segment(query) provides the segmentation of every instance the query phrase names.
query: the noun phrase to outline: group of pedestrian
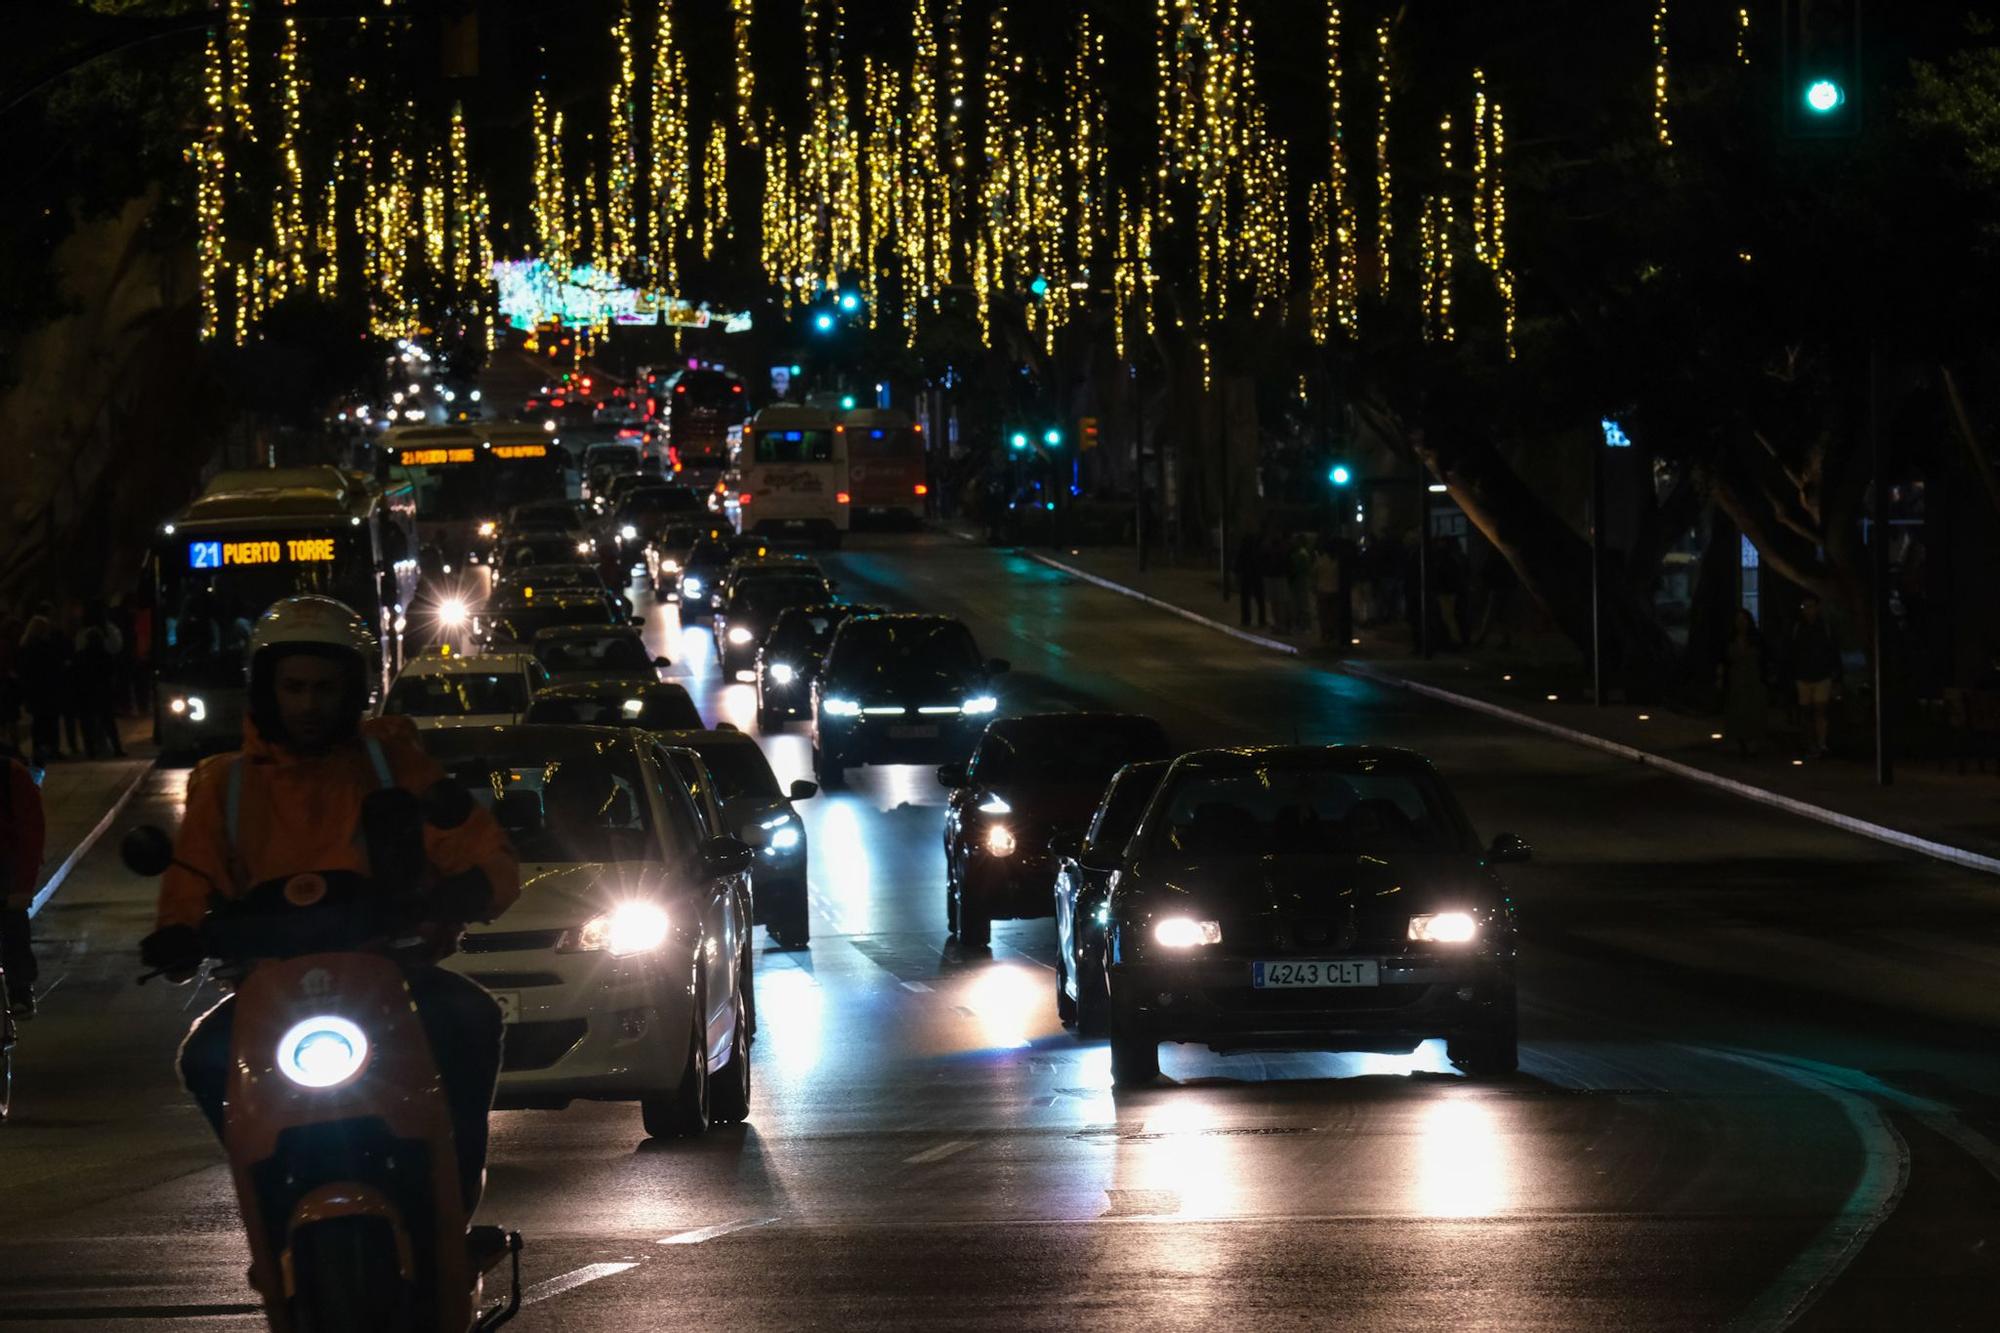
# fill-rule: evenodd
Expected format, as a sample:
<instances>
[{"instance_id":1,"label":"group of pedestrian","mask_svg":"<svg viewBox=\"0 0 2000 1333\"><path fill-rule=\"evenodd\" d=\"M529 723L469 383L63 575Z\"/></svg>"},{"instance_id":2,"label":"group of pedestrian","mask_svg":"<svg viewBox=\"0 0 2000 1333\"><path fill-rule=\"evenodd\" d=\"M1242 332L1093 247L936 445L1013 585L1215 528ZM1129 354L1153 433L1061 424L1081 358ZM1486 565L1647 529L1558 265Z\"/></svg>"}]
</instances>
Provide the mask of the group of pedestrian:
<instances>
[{"instance_id":1,"label":"group of pedestrian","mask_svg":"<svg viewBox=\"0 0 2000 1333\"><path fill-rule=\"evenodd\" d=\"M24 616L0 613L0 740L14 741L23 711L28 717L32 764L43 768L62 758L124 757L117 717L135 709L142 687L141 645L130 608L94 601L62 617L51 602L42 602Z\"/></svg>"},{"instance_id":2,"label":"group of pedestrian","mask_svg":"<svg viewBox=\"0 0 2000 1333\"><path fill-rule=\"evenodd\" d=\"M1351 634L1351 615L1340 549L1332 538L1318 538L1304 531L1285 534L1270 528L1246 532L1236 548L1234 569L1243 628L1270 628L1280 633L1305 635L1317 631L1322 644L1346 644Z\"/></svg>"},{"instance_id":3,"label":"group of pedestrian","mask_svg":"<svg viewBox=\"0 0 2000 1333\"><path fill-rule=\"evenodd\" d=\"M1827 754L1831 711L1842 675L1842 655L1817 595L1805 595L1789 632L1781 659L1775 660L1752 611L1739 607L1735 613L1732 632L1717 668L1717 682L1722 691L1725 734L1745 757L1758 755L1769 734L1773 688L1782 686L1795 704L1804 757L1817 759Z\"/></svg>"}]
</instances>

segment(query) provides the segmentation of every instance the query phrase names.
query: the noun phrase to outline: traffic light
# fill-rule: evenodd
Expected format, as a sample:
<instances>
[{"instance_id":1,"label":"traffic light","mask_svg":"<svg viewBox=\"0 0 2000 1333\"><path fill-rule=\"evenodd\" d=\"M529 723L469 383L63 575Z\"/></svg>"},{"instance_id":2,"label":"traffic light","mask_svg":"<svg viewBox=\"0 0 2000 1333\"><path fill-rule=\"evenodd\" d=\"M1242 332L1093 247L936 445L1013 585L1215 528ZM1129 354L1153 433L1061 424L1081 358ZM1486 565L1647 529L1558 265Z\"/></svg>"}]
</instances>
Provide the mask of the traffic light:
<instances>
[{"instance_id":1,"label":"traffic light","mask_svg":"<svg viewBox=\"0 0 2000 1333\"><path fill-rule=\"evenodd\" d=\"M1328 477L1330 484L1337 488L1343 488L1349 485L1354 478L1351 469L1345 462L1336 462L1329 468Z\"/></svg>"},{"instance_id":2,"label":"traffic light","mask_svg":"<svg viewBox=\"0 0 2000 1333\"><path fill-rule=\"evenodd\" d=\"M1025 432L1017 431L1012 433L1009 440L1010 448L1016 451L1025 451L1029 445L1029 438Z\"/></svg>"},{"instance_id":3,"label":"traffic light","mask_svg":"<svg viewBox=\"0 0 2000 1333\"><path fill-rule=\"evenodd\" d=\"M1063 433L1059 428L1051 427L1044 432L1043 437L1044 444L1051 448L1059 448L1063 442Z\"/></svg>"},{"instance_id":4,"label":"traffic light","mask_svg":"<svg viewBox=\"0 0 2000 1333\"><path fill-rule=\"evenodd\" d=\"M1860 129L1861 0L1787 0L1784 13L1782 66L1784 119L1787 136L1798 138L1841 138L1855 136Z\"/></svg>"},{"instance_id":5,"label":"traffic light","mask_svg":"<svg viewBox=\"0 0 2000 1333\"><path fill-rule=\"evenodd\" d=\"M816 313L813 319L813 326L816 331L823 334L830 333L835 329L837 321L833 313L829 311L821 311Z\"/></svg>"},{"instance_id":6,"label":"traffic light","mask_svg":"<svg viewBox=\"0 0 2000 1333\"><path fill-rule=\"evenodd\" d=\"M846 313L855 313L859 311L862 303L859 294L851 291L841 293L838 299L839 308Z\"/></svg>"},{"instance_id":7,"label":"traffic light","mask_svg":"<svg viewBox=\"0 0 2000 1333\"><path fill-rule=\"evenodd\" d=\"M1047 295L1050 285L1047 278L1042 275L1038 275L1031 281L1029 289L1032 295L1039 300Z\"/></svg>"}]
</instances>

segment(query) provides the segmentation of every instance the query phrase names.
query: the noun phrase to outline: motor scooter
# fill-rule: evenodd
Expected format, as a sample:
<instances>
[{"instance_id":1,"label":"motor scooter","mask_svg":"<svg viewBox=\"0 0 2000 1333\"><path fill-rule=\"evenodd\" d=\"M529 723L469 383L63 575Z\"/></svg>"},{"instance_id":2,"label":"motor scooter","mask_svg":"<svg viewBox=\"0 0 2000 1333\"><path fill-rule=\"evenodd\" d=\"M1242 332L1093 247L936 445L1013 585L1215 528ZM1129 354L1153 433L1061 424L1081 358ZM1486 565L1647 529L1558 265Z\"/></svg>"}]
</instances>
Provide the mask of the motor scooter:
<instances>
[{"instance_id":1,"label":"motor scooter","mask_svg":"<svg viewBox=\"0 0 2000 1333\"><path fill-rule=\"evenodd\" d=\"M275 1333L457 1333L498 1328L520 1309L520 1236L494 1227L468 1228L446 1092L404 976L404 966L428 959L432 944L415 929L425 918L413 872L404 885L381 883L384 862L407 859L370 854L375 878L339 871L299 874L261 884L237 899L217 899L200 931L203 950L236 993L223 1136L252 1258L250 1275ZM421 835L416 797L392 788L369 796L362 830L374 853L375 829L401 821ZM123 840L124 862L136 873L154 877L175 863L166 833L143 825ZM508 1297L482 1309L485 1274L511 1258L512 1277Z\"/></svg>"}]
</instances>

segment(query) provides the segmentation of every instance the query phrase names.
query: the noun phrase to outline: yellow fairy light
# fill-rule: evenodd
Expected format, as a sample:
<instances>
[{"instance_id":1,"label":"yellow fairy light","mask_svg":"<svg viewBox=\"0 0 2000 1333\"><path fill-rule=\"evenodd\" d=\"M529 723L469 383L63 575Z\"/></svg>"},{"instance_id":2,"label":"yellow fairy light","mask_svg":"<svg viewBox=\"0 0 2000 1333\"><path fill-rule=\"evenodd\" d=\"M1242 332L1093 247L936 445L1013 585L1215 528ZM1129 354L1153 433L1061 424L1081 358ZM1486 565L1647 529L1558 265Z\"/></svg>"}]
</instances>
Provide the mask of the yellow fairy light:
<instances>
[{"instance_id":1,"label":"yellow fairy light","mask_svg":"<svg viewBox=\"0 0 2000 1333\"><path fill-rule=\"evenodd\" d=\"M649 149L647 240L651 281L663 291L671 292L679 287L678 244L685 234L692 191L689 161L693 149L689 115L689 84L685 56L674 31L670 0L661 0L655 33ZM710 202L707 180L704 181L704 204ZM710 233L704 230L705 253Z\"/></svg>"},{"instance_id":2,"label":"yellow fairy light","mask_svg":"<svg viewBox=\"0 0 2000 1333\"><path fill-rule=\"evenodd\" d=\"M634 255L637 226L632 199L638 182L637 156L634 141L634 121L637 92L630 0L622 0L611 31L618 55L618 75L609 93L607 186L610 235L606 256L614 269L622 268ZM656 103L662 92L656 85ZM661 4L663 17L669 6Z\"/></svg>"},{"instance_id":3,"label":"yellow fairy light","mask_svg":"<svg viewBox=\"0 0 2000 1333\"><path fill-rule=\"evenodd\" d=\"M307 281L306 252L310 238L306 212L306 191L299 145L302 88L299 70L301 34L291 10L295 0L284 0L283 36L279 54L279 83L280 137L278 155L283 184L274 214L274 252L281 269L276 279L278 295Z\"/></svg>"},{"instance_id":4,"label":"yellow fairy light","mask_svg":"<svg viewBox=\"0 0 2000 1333\"><path fill-rule=\"evenodd\" d=\"M1474 87L1473 144L1474 160L1474 178L1471 200L1474 256L1483 263L1488 261L1487 217L1488 165L1488 100L1483 69L1475 67L1472 72Z\"/></svg>"},{"instance_id":5,"label":"yellow fairy light","mask_svg":"<svg viewBox=\"0 0 2000 1333\"><path fill-rule=\"evenodd\" d=\"M250 75L249 28L253 15L253 0L229 0L225 13L227 37L226 101L229 127L249 143L256 141L249 86Z\"/></svg>"},{"instance_id":6,"label":"yellow fairy light","mask_svg":"<svg viewBox=\"0 0 2000 1333\"><path fill-rule=\"evenodd\" d=\"M1425 196L1421 218L1420 243L1424 281L1423 292L1424 336L1427 341L1452 341L1455 337L1452 309L1452 238L1454 227L1453 208L1448 190L1453 168L1451 132L1451 118L1447 114L1440 123L1440 163L1443 185L1439 191Z\"/></svg>"},{"instance_id":7,"label":"yellow fairy light","mask_svg":"<svg viewBox=\"0 0 2000 1333\"><path fill-rule=\"evenodd\" d=\"M1735 36L1735 57L1738 62L1746 65L1750 63L1748 48L1748 41L1751 19L1749 7L1739 7L1737 14L1737 22Z\"/></svg>"},{"instance_id":8,"label":"yellow fairy light","mask_svg":"<svg viewBox=\"0 0 2000 1333\"><path fill-rule=\"evenodd\" d=\"M204 339L216 338L222 331L222 295L220 288L224 263L225 184L227 169L223 140L226 125L225 52L222 34L210 27L204 60L204 92L205 116L201 132L187 152L196 169L197 269L201 317L200 332Z\"/></svg>"},{"instance_id":9,"label":"yellow fairy light","mask_svg":"<svg viewBox=\"0 0 2000 1333\"><path fill-rule=\"evenodd\" d=\"M745 144L754 147L759 143L754 107L755 80L752 44L753 0L730 0L733 40L736 123L739 134Z\"/></svg>"},{"instance_id":10,"label":"yellow fairy light","mask_svg":"<svg viewBox=\"0 0 2000 1333\"><path fill-rule=\"evenodd\" d=\"M1668 0L1657 0L1652 23L1652 37L1655 50L1653 81L1653 116L1658 142L1665 147L1672 147L1672 141L1667 111L1668 94L1669 54L1666 30L1668 11Z\"/></svg>"},{"instance_id":11,"label":"yellow fairy light","mask_svg":"<svg viewBox=\"0 0 2000 1333\"><path fill-rule=\"evenodd\" d=\"M1309 245L1311 263L1308 308L1310 335L1315 343L1326 344L1331 340L1337 299L1335 293L1336 283L1332 254L1336 240L1332 223L1331 182L1315 182L1310 186L1308 207Z\"/></svg>"},{"instance_id":12,"label":"yellow fairy light","mask_svg":"<svg viewBox=\"0 0 2000 1333\"><path fill-rule=\"evenodd\" d=\"M703 215L702 252L704 259L712 257L717 240L729 233L727 178L728 135L725 123L719 120L712 122L703 161L702 192Z\"/></svg>"},{"instance_id":13,"label":"yellow fairy light","mask_svg":"<svg viewBox=\"0 0 2000 1333\"><path fill-rule=\"evenodd\" d=\"M1341 11L1336 0L1328 8L1328 84L1330 99L1330 186L1325 203L1327 239L1338 246L1331 282L1333 311L1342 327L1352 334L1358 326L1358 256L1354 248L1358 227L1349 190L1349 169L1344 140L1341 50ZM1315 253L1316 266L1321 257Z\"/></svg>"},{"instance_id":14,"label":"yellow fairy light","mask_svg":"<svg viewBox=\"0 0 2000 1333\"><path fill-rule=\"evenodd\" d=\"M1379 96L1376 135L1376 263L1378 292L1386 297L1390 289L1391 247L1393 236L1393 184L1390 155L1390 115L1392 103L1392 75L1389 25L1385 22L1376 27L1377 57L1376 76Z\"/></svg>"}]
</instances>

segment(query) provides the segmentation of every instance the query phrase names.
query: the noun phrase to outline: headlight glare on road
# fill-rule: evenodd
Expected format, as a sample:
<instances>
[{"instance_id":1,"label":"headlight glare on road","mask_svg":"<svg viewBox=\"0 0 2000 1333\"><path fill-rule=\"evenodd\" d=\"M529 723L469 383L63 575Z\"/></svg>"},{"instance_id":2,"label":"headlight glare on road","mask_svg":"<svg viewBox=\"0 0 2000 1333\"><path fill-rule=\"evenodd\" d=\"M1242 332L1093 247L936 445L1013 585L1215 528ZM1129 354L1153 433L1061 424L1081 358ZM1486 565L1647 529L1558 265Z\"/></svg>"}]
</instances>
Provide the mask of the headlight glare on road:
<instances>
[{"instance_id":1,"label":"headlight glare on road","mask_svg":"<svg viewBox=\"0 0 2000 1333\"><path fill-rule=\"evenodd\" d=\"M1465 943L1474 939L1478 932L1478 924L1470 914L1463 912L1445 912L1445 913L1413 915L1409 921L1408 938L1413 941L1440 943Z\"/></svg>"},{"instance_id":2,"label":"headlight glare on road","mask_svg":"<svg viewBox=\"0 0 2000 1333\"><path fill-rule=\"evenodd\" d=\"M779 662L771 664L768 669L771 680L774 684L787 685L792 684L796 677L796 672L792 664Z\"/></svg>"},{"instance_id":3,"label":"headlight glare on road","mask_svg":"<svg viewBox=\"0 0 2000 1333\"><path fill-rule=\"evenodd\" d=\"M962 712L969 715L991 714L997 709L997 697L990 695L980 695L967 698L961 705Z\"/></svg>"},{"instance_id":4,"label":"headlight glare on road","mask_svg":"<svg viewBox=\"0 0 2000 1333\"><path fill-rule=\"evenodd\" d=\"M365 1033L353 1021L337 1016L323 1014L295 1024L284 1033L277 1044L276 1063L281 1073L297 1086L315 1089L331 1088L349 1081L359 1073L368 1056L369 1044Z\"/></svg>"},{"instance_id":5,"label":"headlight glare on road","mask_svg":"<svg viewBox=\"0 0 2000 1333\"><path fill-rule=\"evenodd\" d=\"M669 918L664 909L650 902L630 901L619 905L610 912L587 921L575 934L575 948L584 951L603 950L617 958L656 950L666 942L669 932Z\"/></svg>"},{"instance_id":6,"label":"headlight glare on road","mask_svg":"<svg viewBox=\"0 0 2000 1333\"><path fill-rule=\"evenodd\" d=\"M1158 921L1154 927L1154 939L1161 947L1172 949L1185 949L1220 943L1222 938L1219 923L1212 921L1199 921L1184 917L1169 917Z\"/></svg>"},{"instance_id":7,"label":"headlight glare on road","mask_svg":"<svg viewBox=\"0 0 2000 1333\"><path fill-rule=\"evenodd\" d=\"M826 697L821 702L821 709L830 716L839 717L851 717L858 716L861 710L858 701L840 697Z\"/></svg>"},{"instance_id":8,"label":"headlight glare on road","mask_svg":"<svg viewBox=\"0 0 2000 1333\"><path fill-rule=\"evenodd\" d=\"M679 560L672 558L663 558L660 562L660 568L663 573L671 574L679 572L681 567Z\"/></svg>"},{"instance_id":9,"label":"headlight glare on road","mask_svg":"<svg viewBox=\"0 0 2000 1333\"><path fill-rule=\"evenodd\" d=\"M755 637L751 629L741 625L735 625L728 628L726 636L729 643L740 646L752 643Z\"/></svg>"},{"instance_id":10,"label":"headlight glare on road","mask_svg":"<svg viewBox=\"0 0 2000 1333\"><path fill-rule=\"evenodd\" d=\"M998 857L1008 857L1013 855L1017 847L1016 838L1006 825L995 823L987 827L984 836L984 844L987 852Z\"/></svg>"}]
</instances>

